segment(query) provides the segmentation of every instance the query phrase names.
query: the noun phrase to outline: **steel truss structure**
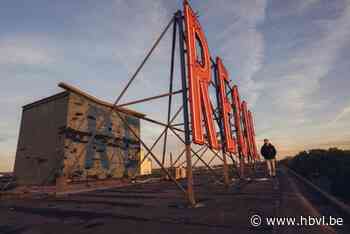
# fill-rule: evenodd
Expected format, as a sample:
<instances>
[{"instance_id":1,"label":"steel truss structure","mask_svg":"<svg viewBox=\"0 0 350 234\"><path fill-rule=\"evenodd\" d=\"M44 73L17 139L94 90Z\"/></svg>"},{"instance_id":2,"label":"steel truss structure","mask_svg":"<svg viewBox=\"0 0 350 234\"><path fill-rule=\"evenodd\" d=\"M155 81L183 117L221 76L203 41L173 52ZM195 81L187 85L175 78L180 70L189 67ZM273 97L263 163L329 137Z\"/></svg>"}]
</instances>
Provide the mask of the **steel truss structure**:
<instances>
[{"instance_id":1,"label":"steel truss structure","mask_svg":"<svg viewBox=\"0 0 350 234\"><path fill-rule=\"evenodd\" d=\"M238 176L243 177L243 166L245 159L252 164L258 159L253 147L248 147L246 154L238 138L238 150L236 154L231 153L226 151L226 147L223 146L218 150L213 149L207 141L202 145L195 149L196 144L192 141L189 105L188 83L187 76L188 72L186 68L186 56L187 51L185 42L186 38L184 28L184 18L182 10L178 10L171 19L155 42L118 97L111 108L111 113L115 111L118 116L127 127L130 132L139 140L146 153L140 164L142 164L146 158L151 157L161 169L164 174L171 180L180 191L182 191L190 205L194 207L196 203L193 181L193 169L199 161L204 165L215 180L227 187L231 184L229 173L228 158L230 158L234 167L238 168L236 161L240 160L240 168ZM120 100L125 96L129 87L133 83L145 64L166 34L172 27L171 61L169 71L170 75L168 92L154 96L141 99L120 104ZM118 111L122 112L121 107L148 102L163 98L168 98L167 112L167 121L164 122L144 116L139 119L146 121L164 128L160 135L158 136L151 146L147 145L134 131L129 125L127 121ZM171 163L170 168L186 165L187 181L187 186L185 187L179 183L165 166L165 160L170 133L178 139L185 147L180 154L176 156L174 162L171 158ZM252 139L249 128L254 128L248 118L241 110L241 103L232 109L236 113L236 116L243 116L243 122L230 123L232 133L237 135L237 130L241 132L244 142L248 142L248 138ZM222 118L223 113L220 107L219 88L218 78L215 74L215 78L211 85L215 90L217 98L217 105L213 112L213 118L219 127L221 139L226 139L224 137ZM174 85L175 53L178 49L179 53L182 89L178 90L174 90ZM175 95L182 95L182 104L172 115L173 99ZM223 167L223 171L221 176L211 165L214 159L221 160ZM163 137L161 161L154 152L154 149ZM229 100L234 90L234 86L229 83L232 81L226 81L228 88L226 95ZM211 65L217 75L218 64L211 58ZM183 123L175 123L174 121L181 113L183 118ZM202 156L207 153L212 154L210 159L207 163ZM92 136L87 144L91 144L92 139L96 136ZM222 146L227 143L222 140ZM192 163L193 158L197 159ZM181 161L184 156L185 160ZM178 48L175 47L178 43ZM240 125L237 129L237 124Z\"/></svg>"}]
</instances>

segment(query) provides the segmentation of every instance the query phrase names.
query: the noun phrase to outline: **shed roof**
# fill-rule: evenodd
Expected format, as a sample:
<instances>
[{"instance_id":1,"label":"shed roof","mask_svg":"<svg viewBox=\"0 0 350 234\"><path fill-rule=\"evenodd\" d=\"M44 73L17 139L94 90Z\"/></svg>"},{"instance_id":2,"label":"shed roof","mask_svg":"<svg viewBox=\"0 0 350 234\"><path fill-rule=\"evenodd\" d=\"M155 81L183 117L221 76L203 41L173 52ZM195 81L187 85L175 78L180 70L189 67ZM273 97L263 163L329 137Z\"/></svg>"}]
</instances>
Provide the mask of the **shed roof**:
<instances>
[{"instance_id":1,"label":"shed roof","mask_svg":"<svg viewBox=\"0 0 350 234\"><path fill-rule=\"evenodd\" d=\"M112 103L106 102L95 97L77 88L63 82L61 82L57 85L60 87L70 92L75 93L86 98L87 99L96 103L110 108L114 108L114 110L127 114L132 115L136 117L144 117L145 115L145 114L132 110L126 108L114 106Z\"/></svg>"},{"instance_id":2,"label":"shed roof","mask_svg":"<svg viewBox=\"0 0 350 234\"><path fill-rule=\"evenodd\" d=\"M56 100L65 97L69 95L69 92L65 91L58 93L48 97L41 99L25 105L21 108L23 108L23 110L27 110L39 105L40 105Z\"/></svg>"},{"instance_id":3,"label":"shed roof","mask_svg":"<svg viewBox=\"0 0 350 234\"><path fill-rule=\"evenodd\" d=\"M26 110L36 106L67 96L70 92L77 94L97 104L102 105L106 107L113 108L114 106L114 110L140 118L145 116L145 114L136 111L121 107L116 107L111 103L103 101L79 89L68 84L61 82L57 85L65 90L65 91L59 93L34 102L23 106L23 110Z\"/></svg>"}]
</instances>

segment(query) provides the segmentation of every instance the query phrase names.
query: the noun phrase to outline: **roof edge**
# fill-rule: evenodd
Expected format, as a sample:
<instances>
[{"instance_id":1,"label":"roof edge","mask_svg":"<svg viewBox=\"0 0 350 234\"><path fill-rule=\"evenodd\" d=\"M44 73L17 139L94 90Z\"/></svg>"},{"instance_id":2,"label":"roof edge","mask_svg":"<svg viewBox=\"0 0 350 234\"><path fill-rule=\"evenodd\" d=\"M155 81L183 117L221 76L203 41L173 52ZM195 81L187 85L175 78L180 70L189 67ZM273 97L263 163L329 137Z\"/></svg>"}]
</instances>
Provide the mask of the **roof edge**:
<instances>
[{"instance_id":1,"label":"roof edge","mask_svg":"<svg viewBox=\"0 0 350 234\"><path fill-rule=\"evenodd\" d=\"M39 105L50 102L51 101L58 99L62 97L64 97L68 95L68 93L67 91L63 91L63 92L58 93L48 97L40 99L36 101L30 103L23 106L22 107L23 110L27 110Z\"/></svg>"},{"instance_id":2,"label":"roof edge","mask_svg":"<svg viewBox=\"0 0 350 234\"><path fill-rule=\"evenodd\" d=\"M75 93L84 97L98 104L111 108L113 108L118 111L127 114L132 115L136 117L144 117L145 115L145 114L132 110L126 108L114 106L113 104L99 99L77 88L63 82L61 82L57 85L61 88L66 90L67 91Z\"/></svg>"}]
</instances>

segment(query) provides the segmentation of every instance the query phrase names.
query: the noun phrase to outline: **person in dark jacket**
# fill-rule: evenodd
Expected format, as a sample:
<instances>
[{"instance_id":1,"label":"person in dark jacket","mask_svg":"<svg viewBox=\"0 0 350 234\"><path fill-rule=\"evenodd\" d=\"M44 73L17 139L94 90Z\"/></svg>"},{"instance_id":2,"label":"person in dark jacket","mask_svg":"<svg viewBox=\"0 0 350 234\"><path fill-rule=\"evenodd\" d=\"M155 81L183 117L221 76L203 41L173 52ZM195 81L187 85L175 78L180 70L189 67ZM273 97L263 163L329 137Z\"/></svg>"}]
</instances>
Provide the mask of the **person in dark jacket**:
<instances>
[{"instance_id":1,"label":"person in dark jacket","mask_svg":"<svg viewBox=\"0 0 350 234\"><path fill-rule=\"evenodd\" d=\"M277 152L274 146L270 143L268 139L264 139L264 144L261 148L261 154L264 158L267 164L267 167L269 176L275 177L276 175L276 156Z\"/></svg>"}]
</instances>

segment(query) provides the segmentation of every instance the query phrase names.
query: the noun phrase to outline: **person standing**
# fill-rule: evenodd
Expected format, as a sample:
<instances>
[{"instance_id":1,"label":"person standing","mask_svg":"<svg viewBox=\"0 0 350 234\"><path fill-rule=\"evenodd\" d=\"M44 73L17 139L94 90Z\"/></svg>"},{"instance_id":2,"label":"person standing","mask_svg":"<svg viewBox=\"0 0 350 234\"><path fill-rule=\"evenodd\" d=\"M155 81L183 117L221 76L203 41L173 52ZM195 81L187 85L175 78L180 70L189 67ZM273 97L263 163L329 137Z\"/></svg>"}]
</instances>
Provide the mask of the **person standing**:
<instances>
[{"instance_id":1,"label":"person standing","mask_svg":"<svg viewBox=\"0 0 350 234\"><path fill-rule=\"evenodd\" d=\"M261 154L264 158L266 161L268 172L269 176L275 177L276 175L276 156L277 152L275 148L270 142L268 139L264 139L264 144L261 148Z\"/></svg>"}]
</instances>

